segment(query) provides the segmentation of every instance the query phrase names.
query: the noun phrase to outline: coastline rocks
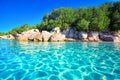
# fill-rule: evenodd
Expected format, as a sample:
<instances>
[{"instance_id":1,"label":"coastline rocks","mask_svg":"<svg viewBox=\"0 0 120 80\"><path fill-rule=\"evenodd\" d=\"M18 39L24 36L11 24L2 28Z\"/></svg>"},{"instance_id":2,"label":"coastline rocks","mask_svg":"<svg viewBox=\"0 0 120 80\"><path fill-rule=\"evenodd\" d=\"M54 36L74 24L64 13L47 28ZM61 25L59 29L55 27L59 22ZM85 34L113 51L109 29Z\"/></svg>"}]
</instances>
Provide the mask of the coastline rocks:
<instances>
[{"instance_id":1,"label":"coastline rocks","mask_svg":"<svg viewBox=\"0 0 120 80\"><path fill-rule=\"evenodd\" d=\"M17 39L20 41L28 41L28 38L24 35L20 35Z\"/></svg>"},{"instance_id":2,"label":"coastline rocks","mask_svg":"<svg viewBox=\"0 0 120 80\"><path fill-rule=\"evenodd\" d=\"M88 36L87 32L81 32L83 31L79 32L79 39L86 42L89 40L87 38Z\"/></svg>"},{"instance_id":3,"label":"coastline rocks","mask_svg":"<svg viewBox=\"0 0 120 80\"><path fill-rule=\"evenodd\" d=\"M21 41L45 41L43 42L51 41L55 42L62 41L78 41L93 42L98 42L102 41L113 42L120 42L120 31L118 32L111 32L106 30L106 31L100 33L98 32L86 32L82 31L80 32L76 31L76 28L74 27L72 27L66 30L63 30L61 33L60 28L57 27L55 28L50 32L46 31L39 32L39 30L37 29L33 29L26 31L25 31L20 34L10 35L0 36L0 39L15 39Z\"/></svg>"},{"instance_id":4,"label":"coastline rocks","mask_svg":"<svg viewBox=\"0 0 120 80\"><path fill-rule=\"evenodd\" d=\"M31 29L33 30L30 30L26 31L21 33L23 34L19 34L15 35L18 36L16 38L20 41L41 41L41 37L42 38L40 33L38 29Z\"/></svg>"},{"instance_id":5,"label":"coastline rocks","mask_svg":"<svg viewBox=\"0 0 120 80\"><path fill-rule=\"evenodd\" d=\"M115 44L116 42L120 42L120 37L116 37L115 35L114 40Z\"/></svg>"},{"instance_id":6,"label":"coastline rocks","mask_svg":"<svg viewBox=\"0 0 120 80\"><path fill-rule=\"evenodd\" d=\"M51 33L47 31L42 31L42 41L46 42L49 41L52 34L53 33Z\"/></svg>"},{"instance_id":7,"label":"coastline rocks","mask_svg":"<svg viewBox=\"0 0 120 80\"><path fill-rule=\"evenodd\" d=\"M60 33L64 34L67 38L68 32L69 34L69 29L65 30L64 30Z\"/></svg>"},{"instance_id":8,"label":"coastline rocks","mask_svg":"<svg viewBox=\"0 0 120 80\"><path fill-rule=\"evenodd\" d=\"M82 39L87 39L88 34L86 33L88 32L80 32L79 34Z\"/></svg>"},{"instance_id":9,"label":"coastline rocks","mask_svg":"<svg viewBox=\"0 0 120 80\"><path fill-rule=\"evenodd\" d=\"M75 31L74 35L74 39L79 40L79 32L77 31Z\"/></svg>"},{"instance_id":10,"label":"coastline rocks","mask_svg":"<svg viewBox=\"0 0 120 80\"><path fill-rule=\"evenodd\" d=\"M58 27L53 28L50 32L50 33L55 34L56 33L60 33L60 28Z\"/></svg>"},{"instance_id":11,"label":"coastline rocks","mask_svg":"<svg viewBox=\"0 0 120 80\"><path fill-rule=\"evenodd\" d=\"M99 33L97 32L90 32L88 35L88 40L92 42L100 42L99 35Z\"/></svg>"},{"instance_id":12,"label":"coastline rocks","mask_svg":"<svg viewBox=\"0 0 120 80\"><path fill-rule=\"evenodd\" d=\"M120 31L116 32L113 32L114 40L114 42L120 42Z\"/></svg>"},{"instance_id":13,"label":"coastline rocks","mask_svg":"<svg viewBox=\"0 0 120 80\"><path fill-rule=\"evenodd\" d=\"M65 36L68 38L74 38L74 35L76 31L76 28L74 27L72 28L70 28L68 34Z\"/></svg>"},{"instance_id":14,"label":"coastline rocks","mask_svg":"<svg viewBox=\"0 0 120 80\"><path fill-rule=\"evenodd\" d=\"M78 41L78 40L70 38L65 38L64 42L65 41L71 42L75 41L73 42L77 41Z\"/></svg>"},{"instance_id":15,"label":"coastline rocks","mask_svg":"<svg viewBox=\"0 0 120 80\"><path fill-rule=\"evenodd\" d=\"M13 40L16 38L14 36L10 34L11 35L7 35L7 38Z\"/></svg>"},{"instance_id":16,"label":"coastline rocks","mask_svg":"<svg viewBox=\"0 0 120 80\"><path fill-rule=\"evenodd\" d=\"M50 41L64 41L66 37L65 36L65 35L61 33L56 33L58 34L54 34L50 37Z\"/></svg>"},{"instance_id":17,"label":"coastline rocks","mask_svg":"<svg viewBox=\"0 0 120 80\"><path fill-rule=\"evenodd\" d=\"M114 39L113 35L109 34L100 33L99 36L99 38L103 41L114 41Z\"/></svg>"},{"instance_id":18,"label":"coastline rocks","mask_svg":"<svg viewBox=\"0 0 120 80\"><path fill-rule=\"evenodd\" d=\"M0 37L1 39L5 39L14 40L16 38L14 36L10 34L11 35L5 35Z\"/></svg>"},{"instance_id":19,"label":"coastline rocks","mask_svg":"<svg viewBox=\"0 0 120 80\"><path fill-rule=\"evenodd\" d=\"M41 33L36 33L35 38L34 36L34 41L42 41L42 37Z\"/></svg>"}]
</instances>

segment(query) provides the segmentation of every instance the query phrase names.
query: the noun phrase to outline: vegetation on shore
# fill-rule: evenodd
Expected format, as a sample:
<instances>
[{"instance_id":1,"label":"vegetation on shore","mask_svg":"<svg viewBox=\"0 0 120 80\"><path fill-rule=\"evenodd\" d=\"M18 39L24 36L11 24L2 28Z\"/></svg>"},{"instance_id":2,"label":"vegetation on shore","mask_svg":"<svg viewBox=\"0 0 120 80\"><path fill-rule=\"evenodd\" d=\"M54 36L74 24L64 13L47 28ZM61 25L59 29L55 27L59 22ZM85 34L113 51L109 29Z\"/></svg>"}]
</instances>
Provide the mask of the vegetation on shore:
<instances>
[{"instance_id":1,"label":"vegetation on shore","mask_svg":"<svg viewBox=\"0 0 120 80\"><path fill-rule=\"evenodd\" d=\"M0 36L2 36L6 34L4 32L0 32Z\"/></svg>"},{"instance_id":2,"label":"vegetation on shore","mask_svg":"<svg viewBox=\"0 0 120 80\"><path fill-rule=\"evenodd\" d=\"M44 30L48 30L49 31L54 28L57 27L58 27L62 30L68 29L70 27L77 27L75 28L79 31L102 31L107 29L112 31L116 31L120 30L120 2L117 2L113 3L106 3L101 5L97 7L87 7L89 8L82 7L78 9L68 8L61 8L53 10L50 14L46 14L43 18L43 21L39 24L35 24L34 26L30 26L26 24L22 25L24 26L18 27L17 27L6 33L7 34L11 34L20 33L27 30L35 28L39 29L40 31ZM0 33L0 35L3 35L3 33Z\"/></svg>"}]
</instances>

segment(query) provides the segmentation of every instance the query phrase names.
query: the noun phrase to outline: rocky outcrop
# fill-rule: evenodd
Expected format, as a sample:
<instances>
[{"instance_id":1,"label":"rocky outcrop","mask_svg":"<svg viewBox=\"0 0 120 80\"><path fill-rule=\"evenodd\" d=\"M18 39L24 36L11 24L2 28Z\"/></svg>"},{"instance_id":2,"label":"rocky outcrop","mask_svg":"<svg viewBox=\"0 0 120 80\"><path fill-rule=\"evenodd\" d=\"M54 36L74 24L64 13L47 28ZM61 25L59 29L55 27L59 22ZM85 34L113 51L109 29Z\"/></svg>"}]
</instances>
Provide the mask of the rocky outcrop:
<instances>
[{"instance_id":1,"label":"rocky outcrop","mask_svg":"<svg viewBox=\"0 0 120 80\"><path fill-rule=\"evenodd\" d=\"M88 40L88 41L95 42L100 42L99 35L99 33L97 32L91 32L89 33L88 34L88 38L87 36Z\"/></svg>"},{"instance_id":2,"label":"rocky outcrop","mask_svg":"<svg viewBox=\"0 0 120 80\"><path fill-rule=\"evenodd\" d=\"M41 34L38 29L31 29L33 30L29 30L24 32L20 34L17 34L16 39L18 39L20 41L42 41L42 37Z\"/></svg>"},{"instance_id":3,"label":"rocky outcrop","mask_svg":"<svg viewBox=\"0 0 120 80\"><path fill-rule=\"evenodd\" d=\"M10 34L11 35L7 35L7 38L13 40L16 38L14 36Z\"/></svg>"},{"instance_id":4,"label":"rocky outcrop","mask_svg":"<svg viewBox=\"0 0 120 80\"><path fill-rule=\"evenodd\" d=\"M34 37L34 41L42 41L42 35L40 33L36 33L36 35Z\"/></svg>"},{"instance_id":5,"label":"rocky outcrop","mask_svg":"<svg viewBox=\"0 0 120 80\"><path fill-rule=\"evenodd\" d=\"M60 33L60 28L58 27L53 28L50 32L50 33L55 34L56 33Z\"/></svg>"},{"instance_id":6,"label":"rocky outcrop","mask_svg":"<svg viewBox=\"0 0 120 80\"><path fill-rule=\"evenodd\" d=\"M75 38L75 35L74 37L76 30L76 28L74 27L72 28L70 28L68 34L65 36L68 38Z\"/></svg>"},{"instance_id":7,"label":"rocky outcrop","mask_svg":"<svg viewBox=\"0 0 120 80\"><path fill-rule=\"evenodd\" d=\"M14 36L10 34L11 35L5 35L0 37L2 39L7 39L14 40L16 38Z\"/></svg>"},{"instance_id":8,"label":"rocky outcrop","mask_svg":"<svg viewBox=\"0 0 120 80\"><path fill-rule=\"evenodd\" d=\"M101 34L100 32L99 37L102 41L110 41L108 42L113 41L114 41L114 36L110 34L102 33Z\"/></svg>"},{"instance_id":9,"label":"rocky outcrop","mask_svg":"<svg viewBox=\"0 0 120 80\"><path fill-rule=\"evenodd\" d=\"M88 36L87 32L81 32L83 31L79 32L78 38L82 41L86 41L85 42L89 40L87 38Z\"/></svg>"},{"instance_id":10,"label":"rocky outcrop","mask_svg":"<svg viewBox=\"0 0 120 80\"><path fill-rule=\"evenodd\" d=\"M115 44L117 41L117 43L120 42L120 37L115 36L114 39Z\"/></svg>"},{"instance_id":11,"label":"rocky outcrop","mask_svg":"<svg viewBox=\"0 0 120 80\"><path fill-rule=\"evenodd\" d=\"M116 32L112 32L112 34L114 37L114 42L118 42L116 43L120 42L120 31Z\"/></svg>"},{"instance_id":12,"label":"rocky outcrop","mask_svg":"<svg viewBox=\"0 0 120 80\"><path fill-rule=\"evenodd\" d=\"M57 27L55 28L51 31L50 32L46 31L39 32L39 30L38 29L34 29L23 32L20 34L15 34L14 36L12 35L7 35L0 37L0 38L5 39L16 39L20 41L45 41L43 42L48 41L56 41L54 42L59 41L80 41L95 42L105 41L110 42L108 41L115 42L119 42L120 44L120 32L112 32L108 31L100 32L101 33L97 32L86 32L82 31L80 32L76 31L75 27L67 29L68 30L63 30L62 33L58 27Z\"/></svg>"},{"instance_id":13,"label":"rocky outcrop","mask_svg":"<svg viewBox=\"0 0 120 80\"><path fill-rule=\"evenodd\" d=\"M66 38L64 34L60 33L55 33L57 34L53 34L50 38L50 41L64 41Z\"/></svg>"},{"instance_id":14,"label":"rocky outcrop","mask_svg":"<svg viewBox=\"0 0 120 80\"><path fill-rule=\"evenodd\" d=\"M42 41L46 42L49 41L52 34L53 33L51 33L47 31L42 31Z\"/></svg>"},{"instance_id":15,"label":"rocky outcrop","mask_svg":"<svg viewBox=\"0 0 120 80\"><path fill-rule=\"evenodd\" d=\"M80 32L79 34L79 38L83 39L87 39L88 34L86 33L88 32Z\"/></svg>"}]
</instances>

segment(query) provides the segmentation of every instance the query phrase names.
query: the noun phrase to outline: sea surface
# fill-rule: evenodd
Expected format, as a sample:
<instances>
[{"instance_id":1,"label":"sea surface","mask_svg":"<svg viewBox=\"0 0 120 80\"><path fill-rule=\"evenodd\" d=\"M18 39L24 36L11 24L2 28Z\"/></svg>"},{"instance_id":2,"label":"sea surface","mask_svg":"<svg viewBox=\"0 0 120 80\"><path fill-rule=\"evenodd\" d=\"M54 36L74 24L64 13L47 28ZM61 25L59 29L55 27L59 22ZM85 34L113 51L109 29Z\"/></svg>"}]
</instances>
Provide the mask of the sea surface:
<instances>
[{"instance_id":1,"label":"sea surface","mask_svg":"<svg viewBox=\"0 0 120 80\"><path fill-rule=\"evenodd\" d=\"M99 43L93 42L20 42L12 40L0 40L0 80L120 80L120 44L116 43L107 43L103 42Z\"/></svg>"}]
</instances>

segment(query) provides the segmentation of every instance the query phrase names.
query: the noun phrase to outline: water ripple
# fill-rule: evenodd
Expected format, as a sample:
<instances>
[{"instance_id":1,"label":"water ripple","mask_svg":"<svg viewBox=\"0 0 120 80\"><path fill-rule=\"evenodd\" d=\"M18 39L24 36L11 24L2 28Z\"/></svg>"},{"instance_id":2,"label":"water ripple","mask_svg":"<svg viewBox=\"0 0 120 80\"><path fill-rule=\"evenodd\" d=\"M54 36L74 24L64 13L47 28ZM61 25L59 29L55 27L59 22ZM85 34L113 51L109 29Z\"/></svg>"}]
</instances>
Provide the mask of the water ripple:
<instances>
[{"instance_id":1,"label":"water ripple","mask_svg":"<svg viewBox=\"0 0 120 80\"><path fill-rule=\"evenodd\" d=\"M111 43L97 43L77 42L47 42L35 43L31 42L27 43L21 43L16 41L4 40L0 40L0 80L120 80L120 45Z\"/></svg>"}]
</instances>

